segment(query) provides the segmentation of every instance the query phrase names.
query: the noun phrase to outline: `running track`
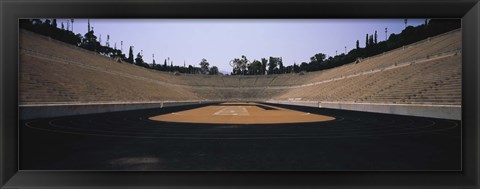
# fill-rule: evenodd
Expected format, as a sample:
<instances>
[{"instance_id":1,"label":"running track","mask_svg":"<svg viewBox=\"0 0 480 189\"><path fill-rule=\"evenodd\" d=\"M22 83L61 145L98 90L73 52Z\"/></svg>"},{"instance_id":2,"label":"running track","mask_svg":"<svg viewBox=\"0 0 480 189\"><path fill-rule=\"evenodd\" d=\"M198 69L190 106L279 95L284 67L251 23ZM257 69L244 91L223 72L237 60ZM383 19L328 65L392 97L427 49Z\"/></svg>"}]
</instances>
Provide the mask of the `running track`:
<instances>
[{"instance_id":1,"label":"running track","mask_svg":"<svg viewBox=\"0 0 480 189\"><path fill-rule=\"evenodd\" d=\"M282 105L275 106L335 117L333 121L297 124L250 125L169 123L149 120L152 116L200 107L205 105L186 106L144 110L129 111L20 121L20 169L27 170L459 170L461 166L461 121L438 119L329 109Z\"/></svg>"}]
</instances>

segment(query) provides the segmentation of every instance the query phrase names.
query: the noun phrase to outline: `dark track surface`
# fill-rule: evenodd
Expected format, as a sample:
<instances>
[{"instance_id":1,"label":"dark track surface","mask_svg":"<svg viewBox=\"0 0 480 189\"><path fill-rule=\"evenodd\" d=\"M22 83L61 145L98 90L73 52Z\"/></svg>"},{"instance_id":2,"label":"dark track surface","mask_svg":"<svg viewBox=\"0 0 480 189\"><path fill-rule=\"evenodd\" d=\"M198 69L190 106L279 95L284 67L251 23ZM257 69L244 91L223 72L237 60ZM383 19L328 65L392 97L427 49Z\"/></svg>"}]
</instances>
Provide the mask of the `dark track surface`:
<instances>
[{"instance_id":1,"label":"dark track surface","mask_svg":"<svg viewBox=\"0 0 480 189\"><path fill-rule=\"evenodd\" d=\"M204 106L204 104L178 107L118 112L20 121L20 169L27 170L459 170L461 166L461 121L362 112L281 105L276 106L336 117L336 120L316 123L260 125L238 125L171 123L148 120L151 116Z\"/></svg>"}]
</instances>

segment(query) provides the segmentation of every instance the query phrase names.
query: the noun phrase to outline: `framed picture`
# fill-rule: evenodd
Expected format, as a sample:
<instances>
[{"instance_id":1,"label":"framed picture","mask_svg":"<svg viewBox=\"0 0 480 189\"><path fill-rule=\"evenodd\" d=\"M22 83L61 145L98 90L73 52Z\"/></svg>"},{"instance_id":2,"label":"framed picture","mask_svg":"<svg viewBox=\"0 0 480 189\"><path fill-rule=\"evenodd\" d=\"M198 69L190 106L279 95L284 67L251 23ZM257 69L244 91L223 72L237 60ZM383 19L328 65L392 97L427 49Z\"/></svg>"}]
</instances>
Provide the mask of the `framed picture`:
<instances>
[{"instance_id":1,"label":"framed picture","mask_svg":"<svg viewBox=\"0 0 480 189\"><path fill-rule=\"evenodd\" d=\"M310 186L314 188L342 187L349 188L391 187L410 188L419 187L478 188L478 82L479 8L478 1L421 1L327 2L321 1L287 2L280 1L252 2L248 1L160 2L103 1L25 2L2 2L2 34L2 125L1 184L6 188L51 187L253 187L293 187Z\"/></svg>"}]
</instances>

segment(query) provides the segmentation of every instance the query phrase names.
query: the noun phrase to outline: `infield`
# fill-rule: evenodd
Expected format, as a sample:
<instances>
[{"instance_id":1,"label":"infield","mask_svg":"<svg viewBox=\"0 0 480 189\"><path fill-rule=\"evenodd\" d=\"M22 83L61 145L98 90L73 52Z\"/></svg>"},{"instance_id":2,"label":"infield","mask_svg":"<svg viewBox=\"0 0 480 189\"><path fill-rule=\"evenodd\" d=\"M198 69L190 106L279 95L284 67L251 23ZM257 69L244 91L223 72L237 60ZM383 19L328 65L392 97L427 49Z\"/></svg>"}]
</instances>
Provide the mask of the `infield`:
<instances>
[{"instance_id":1,"label":"infield","mask_svg":"<svg viewBox=\"0 0 480 189\"><path fill-rule=\"evenodd\" d=\"M222 124L269 124L292 123L303 123L327 121L336 119L333 117L306 112L287 109L274 106L255 103L230 102L193 109L154 116L149 118L150 120L168 122L195 123Z\"/></svg>"}]
</instances>

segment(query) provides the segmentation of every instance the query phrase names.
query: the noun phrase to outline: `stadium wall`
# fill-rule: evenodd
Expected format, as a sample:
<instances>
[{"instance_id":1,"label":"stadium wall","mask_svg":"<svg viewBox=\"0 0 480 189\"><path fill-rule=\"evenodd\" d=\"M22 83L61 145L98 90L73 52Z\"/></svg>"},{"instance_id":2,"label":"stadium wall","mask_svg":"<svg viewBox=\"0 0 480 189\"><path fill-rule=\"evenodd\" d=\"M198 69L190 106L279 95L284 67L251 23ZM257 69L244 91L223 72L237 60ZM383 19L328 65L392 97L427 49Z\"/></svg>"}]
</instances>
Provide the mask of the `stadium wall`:
<instances>
[{"instance_id":1,"label":"stadium wall","mask_svg":"<svg viewBox=\"0 0 480 189\"><path fill-rule=\"evenodd\" d=\"M179 102L165 101L160 102L142 102L120 103L105 103L63 104L45 104L23 105L19 105L19 119L22 120L53 117L65 116L78 115L100 113L112 112L121 111L136 110L156 108L190 105L197 104L206 103L208 102L196 101L185 101Z\"/></svg>"},{"instance_id":2,"label":"stadium wall","mask_svg":"<svg viewBox=\"0 0 480 189\"><path fill-rule=\"evenodd\" d=\"M437 118L446 119L461 120L461 105L435 105L413 104L390 104L368 103L359 103L337 102L330 102L308 101L281 101L271 100L265 102L272 103L303 106L323 108L327 108L347 110L370 112L393 114L402 115Z\"/></svg>"}]
</instances>

